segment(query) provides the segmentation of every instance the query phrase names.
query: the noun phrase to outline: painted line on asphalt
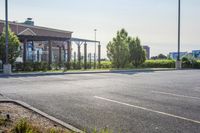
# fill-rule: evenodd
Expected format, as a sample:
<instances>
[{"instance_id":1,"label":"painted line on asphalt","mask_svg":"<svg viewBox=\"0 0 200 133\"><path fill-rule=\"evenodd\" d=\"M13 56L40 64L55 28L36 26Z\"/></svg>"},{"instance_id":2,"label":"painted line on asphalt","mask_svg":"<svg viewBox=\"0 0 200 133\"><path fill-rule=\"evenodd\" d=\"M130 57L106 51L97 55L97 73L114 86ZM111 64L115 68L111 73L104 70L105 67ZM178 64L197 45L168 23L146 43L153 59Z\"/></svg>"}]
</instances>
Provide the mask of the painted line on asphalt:
<instances>
[{"instance_id":1,"label":"painted line on asphalt","mask_svg":"<svg viewBox=\"0 0 200 133\"><path fill-rule=\"evenodd\" d=\"M152 91L152 93L155 93L160 94L173 96L178 97L187 98L200 100L200 98L198 97L189 96L176 94L164 92L158 91Z\"/></svg>"},{"instance_id":2,"label":"painted line on asphalt","mask_svg":"<svg viewBox=\"0 0 200 133\"><path fill-rule=\"evenodd\" d=\"M27 82L32 81L28 78L14 78L12 79L17 80L20 81L18 80L25 82Z\"/></svg>"},{"instance_id":3,"label":"painted line on asphalt","mask_svg":"<svg viewBox=\"0 0 200 133\"><path fill-rule=\"evenodd\" d=\"M122 105L123 105L139 109L146 111L147 111L163 115L179 119L191 122L198 124L200 124L200 121L195 120L179 116L163 112L151 109L150 109L143 107L130 104L114 100L101 97L97 96L94 96L94 98L110 102L115 103Z\"/></svg>"}]
</instances>

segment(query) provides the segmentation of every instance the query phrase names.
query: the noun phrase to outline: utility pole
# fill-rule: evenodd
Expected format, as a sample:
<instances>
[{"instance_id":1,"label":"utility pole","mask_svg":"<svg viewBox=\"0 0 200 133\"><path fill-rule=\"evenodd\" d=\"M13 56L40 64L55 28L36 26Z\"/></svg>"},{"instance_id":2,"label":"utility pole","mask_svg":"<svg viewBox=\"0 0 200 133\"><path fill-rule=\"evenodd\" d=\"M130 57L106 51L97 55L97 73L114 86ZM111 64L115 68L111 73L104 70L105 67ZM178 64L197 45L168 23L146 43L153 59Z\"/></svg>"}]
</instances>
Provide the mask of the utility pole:
<instances>
[{"instance_id":1,"label":"utility pole","mask_svg":"<svg viewBox=\"0 0 200 133\"><path fill-rule=\"evenodd\" d=\"M6 56L6 60L5 64L8 64L8 0L5 0L5 25L6 23L5 32L5 36L6 34L5 41L6 46L5 50Z\"/></svg>"},{"instance_id":2,"label":"utility pole","mask_svg":"<svg viewBox=\"0 0 200 133\"><path fill-rule=\"evenodd\" d=\"M180 52L180 32L181 26L180 28L181 22L181 0L178 0L178 54L176 64L176 69L181 69L182 68L181 65Z\"/></svg>"},{"instance_id":3,"label":"utility pole","mask_svg":"<svg viewBox=\"0 0 200 133\"><path fill-rule=\"evenodd\" d=\"M8 52L9 50L8 49L9 45L8 47L9 43L8 45L9 41L8 34L8 0L5 0L5 47L6 45L5 50L5 64L3 66L3 70L5 74L10 74L11 72L11 65L9 64L8 55L9 54Z\"/></svg>"}]
</instances>

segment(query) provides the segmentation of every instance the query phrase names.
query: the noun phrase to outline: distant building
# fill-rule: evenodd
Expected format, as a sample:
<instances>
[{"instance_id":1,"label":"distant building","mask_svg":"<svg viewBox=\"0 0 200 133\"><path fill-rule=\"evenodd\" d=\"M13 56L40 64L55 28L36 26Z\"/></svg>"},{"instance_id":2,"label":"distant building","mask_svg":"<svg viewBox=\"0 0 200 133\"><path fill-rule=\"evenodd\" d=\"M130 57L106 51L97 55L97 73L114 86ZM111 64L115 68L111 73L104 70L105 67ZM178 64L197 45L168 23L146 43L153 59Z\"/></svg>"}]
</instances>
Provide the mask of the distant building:
<instances>
[{"instance_id":1,"label":"distant building","mask_svg":"<svg viewBox=\"0 0 200 133\"><path fill-rule=\"evenodd\" d=\"M146 54L146 59L150 59L150 47L146 45L144 45L143 48L145 50Z\"/></svg>"},{"instance_id":2,"label":"distant building","mask_svg":"<svg viewBox=\"0 0 200 133\"><path fill-rule=\"evenodd\" d=\"M91 43L98 42L100 47L100 42L86 39L74 38L72 36L72 31L61 30L59 29L54 29L47 27L35 26L32 18L27 18L25 22L21 23L15 22L8 22L11 30L18 38L20 42L20 44L19 49L21 53L19 57L17 58L17 62L25 62L23 63L30 62L47 62L50 67L53 63L60 64L69 63L71 62L72 54L72 44L76 44L79 45L77 52L81 55L80 48L81 50L81 46L80 44L84 43L84 64L86 69L87 65L86 67L87 59L87 43ZM4 26L5 25L5 21L1 20L0 21L0 36L3 32ZM100 61L101 50L99 46L98 51L98 58ZM81 56L77 57L80 58Z\"/></svg>"},{"instance_id":3,"label":"distant building","mask_svg":"<svg viewBox=\"0 0 200 133\"><path fill-rule=\"evenodd\" d=\"M170 52L169 55L170 58L176 60L178 56L178 52ZM189 53L187 52L180 52L180 58L181 58L187 55Z\"/></svg>"},{"instance_id":4,"label":"distant building","mask_svg":"<svg viewBox=\"0 0 200 133\"><path fill-rule=\"evenodd\" d=\"M200 59L200 50L193 50L192 52L192 56L195 58Z\"/></svg>"}]
</instances>

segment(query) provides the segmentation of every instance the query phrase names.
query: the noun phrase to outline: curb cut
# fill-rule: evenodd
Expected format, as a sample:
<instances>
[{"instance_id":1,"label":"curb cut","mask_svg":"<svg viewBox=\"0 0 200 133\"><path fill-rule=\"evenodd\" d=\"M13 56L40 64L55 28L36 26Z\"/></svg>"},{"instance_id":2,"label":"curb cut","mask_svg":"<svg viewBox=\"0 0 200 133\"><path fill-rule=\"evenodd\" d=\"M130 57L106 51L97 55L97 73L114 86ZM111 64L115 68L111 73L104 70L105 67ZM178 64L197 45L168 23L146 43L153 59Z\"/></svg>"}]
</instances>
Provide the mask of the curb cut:
<instances>
[{"instance_id":1,"label":"curb cut","mask_svg":"<svg viewBox=\"0 0 200 133\"><path fill-rule=\"evenodd\" d=\"M28 104L21 101L8 99L0 99L0 103L13 103L23 107L36 113L37 113L42 116L62 126L76 133L84 133L84 132L77 128L62 121L52 116L48 115L48 114L43 112L38 109L35 108L30 105L28 105Z\"/></svg>"}]
</instances>

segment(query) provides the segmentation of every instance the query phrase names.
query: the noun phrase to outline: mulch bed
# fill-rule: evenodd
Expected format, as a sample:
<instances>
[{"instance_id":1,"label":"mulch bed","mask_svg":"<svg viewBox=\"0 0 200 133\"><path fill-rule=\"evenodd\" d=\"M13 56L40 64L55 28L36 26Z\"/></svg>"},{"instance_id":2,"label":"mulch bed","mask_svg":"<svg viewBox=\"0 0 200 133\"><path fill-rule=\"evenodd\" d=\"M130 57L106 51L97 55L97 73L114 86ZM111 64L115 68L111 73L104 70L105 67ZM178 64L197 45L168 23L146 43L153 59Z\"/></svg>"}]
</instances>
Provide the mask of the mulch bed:
<instances>
[{"instance_id":1,"label":"mulch bed","mask_svg":"<svg viewBox=\"0 0 200 133\"><path fill-rule=\"evenodd\" d=\"M49 129L54 129L60 133L72 133L72 132L60 125L38 114L37 113L20 106L13 103L0 103L0 119L4 119L6 120L5 123L2 124L0 120L0 133L10 133L12 129L16 124L18 122L23 119L25 119L29 122L35 127L37 127L43 132L49 131Z\"/></svg>"}]
</instances>

